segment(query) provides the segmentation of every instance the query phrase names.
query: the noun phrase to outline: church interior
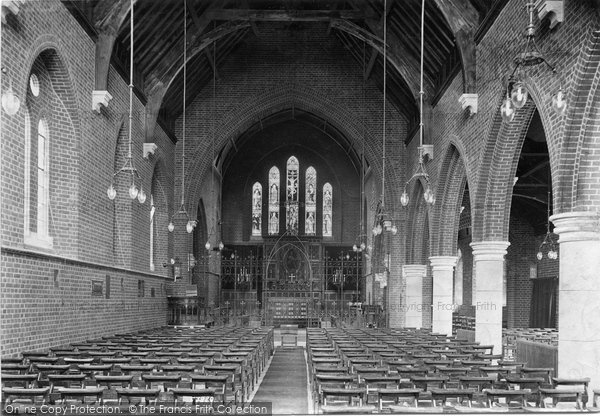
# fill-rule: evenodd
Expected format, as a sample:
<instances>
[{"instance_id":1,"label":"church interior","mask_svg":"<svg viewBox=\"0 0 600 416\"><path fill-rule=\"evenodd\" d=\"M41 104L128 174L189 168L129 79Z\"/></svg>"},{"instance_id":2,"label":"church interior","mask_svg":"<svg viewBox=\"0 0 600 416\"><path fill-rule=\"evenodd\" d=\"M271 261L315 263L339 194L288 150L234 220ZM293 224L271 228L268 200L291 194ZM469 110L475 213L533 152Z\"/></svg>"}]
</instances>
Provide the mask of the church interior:
<instances>
[{"instance_id":1,"label":"church interior","mask_svg":"<svg viewBox=\"0 0 600 416\"><path fill-rule=\"evenodd\" d=\"M238 413L277 414L600 412L600 0L1 0L1 356L2 410L5 414L54 412L68 405L105 412L152 413L147 406L183 406L183 413L238 407Z\"/></svg>"}]
</instances>

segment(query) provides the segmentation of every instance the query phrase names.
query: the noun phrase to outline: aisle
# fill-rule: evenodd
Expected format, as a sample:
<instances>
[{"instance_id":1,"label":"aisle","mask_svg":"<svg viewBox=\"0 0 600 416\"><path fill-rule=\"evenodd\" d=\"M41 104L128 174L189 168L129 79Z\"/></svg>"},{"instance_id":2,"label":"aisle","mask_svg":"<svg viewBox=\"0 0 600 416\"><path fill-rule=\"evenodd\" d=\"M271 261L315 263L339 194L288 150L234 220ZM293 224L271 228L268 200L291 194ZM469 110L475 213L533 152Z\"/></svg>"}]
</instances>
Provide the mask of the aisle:
<instances>
[{"instance_id":1,"label":"aisle","mask_svg":"<svg viewBox=\"0 0 600 416\"><path fill-rule=\"evenodd\" d=\"M285 348L277 347L268 370L263 379L258 390L253 398L252 403L256 404L260 402L273 402L273 414L308 414L307 380L305 355L303 347L291 348Z\"/></svg>"}]
</instances>

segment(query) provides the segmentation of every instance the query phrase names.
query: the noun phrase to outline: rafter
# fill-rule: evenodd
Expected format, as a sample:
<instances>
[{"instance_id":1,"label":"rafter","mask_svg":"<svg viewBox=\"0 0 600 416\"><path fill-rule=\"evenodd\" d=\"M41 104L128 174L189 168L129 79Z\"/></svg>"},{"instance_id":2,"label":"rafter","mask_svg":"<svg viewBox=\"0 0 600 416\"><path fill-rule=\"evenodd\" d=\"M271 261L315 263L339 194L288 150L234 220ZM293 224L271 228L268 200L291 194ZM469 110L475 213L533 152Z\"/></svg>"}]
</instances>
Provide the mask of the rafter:
<instances>
[{"instance_id":1,"label":"rafter","mask_svg":"<svg viewBox=\"0 0 600 416\"><path fill-rule=\"evenodd\" d=\"M369 60L367 68L366 67L365 72L363 75L365 80L368 80L373 69L377 59L378 53L377 49L373 48L370 59ZM389 0L386 4L387 8L386 9L385 14L381 19L387 18L394 4L394 0ZM381 21L380 24L383 25L383 21Z\"/></svg>"},{"instance_id":2,"label":"rafter","mask_svg":"<svg viewBox=\"0 0 600 416\"><path fill-rule=\"evenodd\" d=\"M220 7L226 2L223 0L218 0L211 3L203 13L200 16L191 5L188 6L188 10L194 25L194 32L188 35L187 43L189 48L199 41L203 33L208 27L213 20L207 14L216 7ZM146 81L145 90L149 92L153 89L161 77L174 65L182 59L183 51L178 48L171 48L161 59L162 64L158 66L152 75L148 77Z\"/></svg>"},{"instance_id":3,"label":"rafter","mask_svg":"<svg viewBox=\"0 0 600 416\"><path fill-rule=\"evenodd\" d=\"M444 16L455 37L456 43L459 49L462 61L463 77L463 91L467 93L475 92L476 88L476 48L474 36L477 29L479 16L477 11L470 2L462 0L434 0L437 6Z\"/></svg>"},{"instance_id":4,"label":"rafter","mask_svg":"<svg viewBox=\"0 0 600 416\"><path fill-rule=\"evenodd\" d=\"M217 71L215 59L214 61L213 56L210 51L206 48L204 49L204 53L208 60L214 73L216 79L219 80L219 76Z\"/></svg>"},{"instance_id":5,"label":"rafter","mask_svg":"<svg viewBox=\"0 0 600 416\"><path fill-rule=\"evenodd\" d=\"M152 84L148 85L146 90L148 101L146 107L146 129L145 127L146 141L150 138L155 128L159 110L160 110L165 94L183 68L183 58L174 60L163 73L155 75ZM205 49L216 41L230 34L250 26L249 22L243 22L239 23L231 22L227 22L206 33L197 39L196 45L188 48L187 57L187 63L200 53L204 53Z\"/></svg>"},{"instance_id":6,"label":"rafter","mask_svg":"<svg viewBox=\"0 0 600 416\"><path fill-rule=\"evenodd\" d=\"M382 54L383 48L383 40L374 35L370 32L351 22L345 20L337 19L331 19L331 27L332 27L345 32L365 42L378 51Z\"/></svg>"},{"instance_id":7,"label":"rafter","mask_svg":"<svg viewBox=\"0 0 600 416\"><path fill-rule=\"evenodd\" d=\"M419 62L406 50L405 41L399 39L393 32L389 31L387 36L389 47L387 51L388 59L404 80L415 99L418 95L420 89L419 68ZM362 11L365 15L365 22L371 31L380 37L383 33L383 21L376 11L371 5L366 2L358 0L349 0L353 7ZM427 77L425 80L425 91L432 91L432 80Z\"/></svg>"}]
</instances>

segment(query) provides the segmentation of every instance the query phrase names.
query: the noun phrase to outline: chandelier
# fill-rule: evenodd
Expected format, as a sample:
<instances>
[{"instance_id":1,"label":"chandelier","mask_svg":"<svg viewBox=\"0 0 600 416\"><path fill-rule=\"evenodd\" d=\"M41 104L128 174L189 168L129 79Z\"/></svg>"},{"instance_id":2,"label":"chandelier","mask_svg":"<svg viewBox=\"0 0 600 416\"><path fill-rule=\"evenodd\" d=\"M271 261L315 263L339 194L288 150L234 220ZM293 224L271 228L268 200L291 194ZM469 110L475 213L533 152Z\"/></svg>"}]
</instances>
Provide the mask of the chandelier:
<instances>
[{"instance_id":1,"label":"chandelier","mask_svg":"<svg viewBox=\"0 0 600 416\"><path fill-rule=\"evenodd\" d=\"M550 211L551 195L548 191L547 216L547 222L546 233L544 239L540 245L536 256L538 260L542 261L543 257L543 250L545 246L547 249L547 257L552 260L558 259L558 253L555 241L554 240L550 231Z\"/></svg>"},{"instance_id":2,"label":"chandelier","mask_svg":"<svg viewBox=\"0 0 600 416\"><path fill-rule=\"evenodd\" d=\"M215 123L216 119L215 116L216 100L216 64L217 60L216 53L216 39L213 43L213 54L212 61L215 65L215 69L213 70L212 112L212 136L211 140L212 162L214 165L215 157L215 138L216 134ZM213 224L209 233L205 245L205 250L210 251L212 246L210 242L212 236L216 236L216 227L218 224L219 230L219 236L222 236L222 224L221 220L215 219L214 214L216 210L215 191L215 172L216 166L212 166L211 175L212 180L211 183L211 198L213 205ZM217 245L219 252L223 251L225 247L224 243L221 240ZM222 198L222 191L219 196Z\"/></svg>"},{"instance_id":3,"label":"chandelier","mask_svg":"<svg viewBox=\"0 0 600 416\"><path fill-rule=\"evenodd\" d=\"M375 214L375 224L372 230L373 235L376 236L380 235L384 231L390 231L394 236L398 230L394 222L395 222L391 213L387 211L385 204L385 183L386 161L386 105L387 59L387 20L384 16L383 21L383 79L383 113L382 118L383 122L382 141L382 175L381 184L382 182L381 198L378 204ZM384 9L387 10L387 0L384 0Z\"/></svg>"},{"instance_id":4,"label":"chandelier","mask_svg":"<svg viewBox=\"0 0 600 416\"><path fill-rule=\"evenodd\" d=\"M405 184L403 192L400 199L401 204L404 208L409 204L410 200L407 190L408 185L414 180L421 179L425 180L426 188L423 195L424 200L427 204L431 205L435 204L436 198L431 186L430 178L425 168L425 147L423 143L423 139L424 133L423 129L424 125L423 120L423 101L424 91L423 87L424 71L424 35L425 13L425 0L422 0L421 9L421 26L420 59L420 85L419 98L420 104L419 111L420 115L419 134L418 161L417 170Z\"/></svg>"},{"instance_id":5,"label":"chandelier","mask_svg":"<svg viewBox=\"0 0 600 416\"><path fill-rule=\"evenodd\" d=\"M535 2L529 0L526 5L529 16L529 22L526 29L526 41L524 51L517 55L514 59L515 66L512 72L507 79L506 96L501 107L501 113L503 120L509 122L514 119L516 109L522 108L526 104L528 97L528 92L523 83L523 72L525 68L536 66L543 63L551 70L555 76L557 72L555 66L548 62L537 46L535 39L535 27L533 23L533 17L535 6ZM559 115L565 115L567 108L567 102L561 85L559 83L559 90L552 96L552 109Z\"/></svg>"},{"instance_id":6,"label":"chandelier","mask_svg":"<svg viewBox=\"0 0 600 416\"><path fill-rule=\"evenodd\" d=\"M189 215L185 207L185 162L186 156L185 152L186 136L186 94L187 72L187 0L184 0L184 19L183 24L184 30L183 43L183 96L182 127L182 160L181 183L181 198L179 210L173 214L168 225L168 231L173 232L175 228L173 221L173 218L178 215L183 215L187 219L186 228L187 233L192 233L197 225L197 221L192 219Z\"/></svg>"},{"instance_id":7,"label":"chandelier","mask_svg":"<svg viewBox=\"0 0 600 416\"><path fill-rule=\"evenodd\" d=\"M131 174L131 183L128 190L129 195L132 200L137 199L141 205L146 201L146 195L143 189L141 178L133 163L132 150L132 141L133 143L132 130L133 114L132 110L133 104L133 90L134 86L133 81L134 42L134 0L130 0L130 71L129 94L129 115L128 138L128 151L124 165L116 172L113 175L110 186L107 190L107 195L110 200L114 200L117 193L114 186L115 177L122 173ZM139 182L139 189L136 183Z\"/></svg>"}]
</instances>

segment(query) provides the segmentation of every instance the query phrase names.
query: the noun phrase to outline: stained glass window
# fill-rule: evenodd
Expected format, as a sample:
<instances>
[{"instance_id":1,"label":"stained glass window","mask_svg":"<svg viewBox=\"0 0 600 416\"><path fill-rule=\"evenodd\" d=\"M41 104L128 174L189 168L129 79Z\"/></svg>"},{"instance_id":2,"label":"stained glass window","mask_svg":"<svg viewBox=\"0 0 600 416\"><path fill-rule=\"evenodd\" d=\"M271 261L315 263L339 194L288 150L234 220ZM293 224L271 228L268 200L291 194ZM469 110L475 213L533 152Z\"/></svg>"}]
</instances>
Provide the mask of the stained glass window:
<instances>
[{"instance_id":1,"label":"stained glass window","mask_svg":"<svg viewBox=\"0 0 600 416\"><path fill-rule=\"evenodd\" d=\"M270 235L279 234L279 206L280 194L279 190L280 182L280 173L277 167L273 166L269 172L269 217L268 232Z\"/></svg>"},{"instance_id":2,"label":"stained glass window","mask_svg":"<svg viewBox=\"0 0 600 416\"><path fill-rule=\"evenodd\" d=\"M305 235L316 235L316 189L317 177L316 170L311 166L306 171L306 176L305 209Z\"/></svg>"},{"instance_id":3,"label":"stained glass window","mask_svg":"<svg viewBox=\"0 0 600 416\"><path fill-rule=\"evenodd\" d=\"M262 227L262 188L261 183L257 182L253 185L252 192L252 236L260 236Z\"/></svg>"},{"instance_id":4,"label":"stained glass window","mask_svg":"<svg viewBox=\"0 0 600 416\"><path fill-rule=\"evenodd\" d=\"M323 187L323 237L332 237L332 208L333 192L332 187L330 183L325 183Z\"/></svg>"},{"instance_id":5,"label":"stained glass window","mask_svg":"<svg viewBox=\"0 0 600 416\"><path fill-rule=\"evenodd\" d=\"M298 188L299 166L298 159L292 155L287 162L287 176L286 199L286 230L291 234L296 235L298 232Z\"/></svg>"}]
</instances>

